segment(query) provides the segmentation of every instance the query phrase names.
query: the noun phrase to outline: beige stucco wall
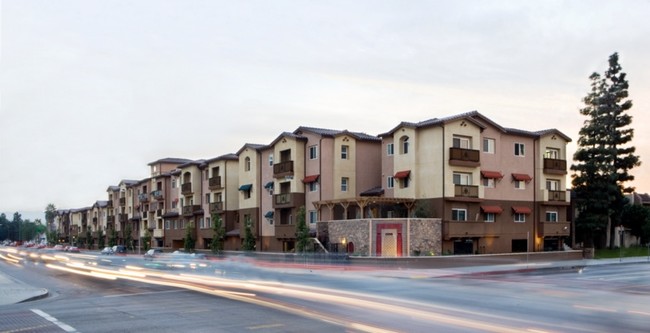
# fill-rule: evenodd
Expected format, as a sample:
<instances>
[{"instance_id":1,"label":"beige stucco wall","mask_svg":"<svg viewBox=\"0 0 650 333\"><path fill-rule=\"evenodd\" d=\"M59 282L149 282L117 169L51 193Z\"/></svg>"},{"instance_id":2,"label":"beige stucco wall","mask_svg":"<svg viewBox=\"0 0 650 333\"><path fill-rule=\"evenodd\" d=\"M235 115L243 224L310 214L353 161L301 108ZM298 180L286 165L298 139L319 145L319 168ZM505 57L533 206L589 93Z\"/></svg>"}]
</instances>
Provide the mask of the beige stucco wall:
<instances>
[{"instance_id":1,"label":"beige stucco wall","mask_svg":"<svg viewBox=\"0 0 650 333\"><path fill-rule=\"evenodd\" d=\"M254 148L247 147L239 154L238 173L238 183L237 187L238 205L239 209L247 209L259 207L259 194L262 189L259 180L260 163L261 163L260 155ZM250 198L246 199L245 200L243 191L239 191L239 187L246 184L252 184L252 188L250 194ZM246 158L250 158L250 170L246 171Z\"/></svg>"},{"instance_id":2,"label":"beige stucco wall","mask_svg":"<svg viewBox=\"0 0 650 333\"><path fill-rule=\"evenodd\" d=\"M419 140L417 140L415 129L411 128L403 127L394 132L393 137L395 148L393 159L394 172L409 170L414 172L417 165L417 153L419 150ZM419 181L411 176L410 185L408 188L402 188L399 180L396 180L393 192L395 197L404 198L415 198L415 185ZM407 154L402 154L402 144L400 139L406 136L409 138L409 150Z\"/></svg>"},{"instance_id":3,"label":"beige stucco wall","mask_svg":"<svg viewBox=\"0 0 650 333\"><path fill-rule=\"evenodd\" d=\"M290 182L290 193L304 193L304 185L302 182L305 176L305 155L307 148L303 141L296 140L296 138L287 136L277 141L273 148L275 160L275 164L280 163L281 152L285 150L291 150L291 159L293 162L294 174L292 179L279 179L279 183ZM279 194L279 186L275 191Z\"/></svg>"},{"instance_id":4,"label":"beige stucco wall","mask_svg":"<svg viewBox=\"0 0 650 333\"><path fill-rule=\"evenodd\" d=\"M274 183L274 190L272 191L263 188L269 181L275 181L273 177L273 166L269 164L269 156L273 155L273 163L275 163L276 155L273 154L273 150L269 148L261 151L260 163L261 181L260 186L263 186L260 190L260 215L259 220L261 223L261 229L262 237L269 237L275 235L275 228L273 223L263 216L269 211L273 211L273 194L279 185ZM268 239L266 242L262 242L261 248L265 249L269 247L272 239Z\"/></svg>"},{"instance_id":5,"label":"beige stucco wall","mask_svg":"<svg viewBox=\"0 0 650 333\"><path fill-rule=\"evenodd\" d=\"M387 178L395 175L394 160L394 155L388 155L388 145L393 143L393 149L395 154L394 145L394 141L392 136L386 136L382 138L381 157L381 185L384 190L384 197L394 197L394 188L388 188Z\"/></svg>"},{"instance_id":6,"label":"beige stucco wall","mask_svg":"<svg viewBox=\"0 0 650 333\"><path fill-rule=\"evenodd\" d=\"M480 149L481 137L481 128L469 121L464 119L459 119L459 120L445 124L445 131L444 138L445 146L443 149L445 158L444 159L447 166L445 169L445 180L444 197L453 197L455 192L455 185L453 182L453 176L454 172L471 174L472 185L480 185L480 167L468 167L449 165L449 151L452 146L453 148L453 138L456 136L460 136L470 138L471 145L468 149L478 150ZM479 186L479 198L483 197L483 187Z\"/></svg>"}]
</instances>

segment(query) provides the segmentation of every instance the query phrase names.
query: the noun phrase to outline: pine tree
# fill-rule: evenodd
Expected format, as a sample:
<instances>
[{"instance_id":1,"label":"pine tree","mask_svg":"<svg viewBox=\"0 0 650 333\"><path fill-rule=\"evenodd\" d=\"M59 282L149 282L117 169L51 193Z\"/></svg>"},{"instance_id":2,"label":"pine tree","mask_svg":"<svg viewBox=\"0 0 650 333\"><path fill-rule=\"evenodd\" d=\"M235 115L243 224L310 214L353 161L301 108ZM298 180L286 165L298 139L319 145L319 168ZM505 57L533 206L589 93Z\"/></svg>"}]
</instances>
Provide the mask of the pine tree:
<instances>
[{"instance_id":1,"label":"pine tree","mask_svg":"<svg viewBox=\"0 0 650 333\"><path fill-rule=\"evenodd\" d=\"M297 217L296 243L296 252L301 253L305 252L309 238L309 229L306 224L306 217L305 206L300 206Z\"/></svg>"},{"instance_id":2,"label":"pine tree","mask_svg":"<svg viewBox=\"0 0 650 333\"><path fill-rule=\"evenodd\" d=\"M213 226L212 225L213 232L213 237L211 243L211 249L212 253L216 254L220 254L224 248L225 230L220 214L212 214Z\"/></svg>"},{"instance_id":3,"label":"pine tree","mask_svg":"<svg viewBox=\"0 0 650 333\"><path fill-rule=\"evenodd\" d=\"M579 133L578 148L574 156L575 163L571 167L573 174L572 183L577 196L579 215L575 222L578 230L584 232L586 246L592 247L594 233L603 232L610 226L611 239L610 246L614 244L614 231L616 226L620 225L620 217L626 202L625 193L633 192L633 188L625 187L625 183L634 179L629 170L640 164L638 156L634 155L635 147L628 145L633 137L633 131L631 127L632 117L626 113L632 106L632 101L628 99L628 84L626 76L618 62L618 53L609 56L609 67L603 77L595 72L589 77L591 81L591 91L583 100L586 106L580 110L581 114L587 117Z\"/></svg>"},{"instance_id":4,"label":"pine tree","mask_svg":"<svg viewBox=\"0 0 650 333\"><path fill-rule=\"evenodd\" d=\"M242 250L245 251L254 251L256 246L256 242L252 232L252 221L248 218L247 218L244 223L245 224L244 231L244 237L242 245Z\"/></svg>"},{"instance_id":5,"label":"pine tree","mask_svg":"<svg viewBox=\"0 0 650 333\"><path fill-rule=\"evenodd\" d=\"M193 237L194 232L194 228L192 223L191 222L187 224L184 242L184 250L187 252L193 252L195 247L195 241Z\"/></svg>"}]
</instances>

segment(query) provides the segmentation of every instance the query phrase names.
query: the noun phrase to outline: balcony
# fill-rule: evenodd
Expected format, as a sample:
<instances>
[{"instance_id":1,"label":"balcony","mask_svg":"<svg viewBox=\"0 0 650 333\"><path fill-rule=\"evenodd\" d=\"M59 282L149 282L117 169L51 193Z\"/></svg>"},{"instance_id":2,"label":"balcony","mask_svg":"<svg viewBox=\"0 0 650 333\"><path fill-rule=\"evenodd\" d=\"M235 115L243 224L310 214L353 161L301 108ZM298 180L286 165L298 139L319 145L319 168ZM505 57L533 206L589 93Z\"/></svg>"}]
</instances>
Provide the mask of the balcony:
<instances>
[{"instance_id":1,"label":"balcony","mask_svg":"<svg viewBox=\"0 0 650 333\"><path fill-rule=\"evenodd\" d=\"M88 222L88 218L86 217L82 217L81 223L83 224L81 225L86 225Z\"/></svg>"},{"instance_id":2,"label":"balcony","mask_svg":"<svg viewBox=\"0 0 650 333\"><path fill-rule=\"evenodd\" d=\"M107 216L107 223L115 223L115 217L114 215L111 215Z\"/></svg>"},{"instance_id":3,"label":"balcony","mask_svg":"<svg viewBox=\"0 0 650 333\"><path fill-rule=\"evenodd\" d=\"M298 207L301 203L299 197L300 193L282 193L280 194L275 194L273 200L273 208L287 208ZM304 202L304 194L302 197Z\"/></svg>"},{"instance_id":4,"label":"balcony","mask_svg":"<svg viewBox=\"0 0 650 333\"><path fill-rule=\"evenodd\" d=\"M109 199L107 202L107 206L108 208L112 208L113 207L113 203L112 199Z\"/></svg>"},{"instance_id":5,"label":"balcony","mask_svg":"<svg viewBox=\"0 0 650 333\"><path fill-rule=\"evenodd\" d=\"M140 202L148 202L149 200L148 194L146 193L142 193L138 195L138 198Z\"/></svg>"},{"instance_id":6,"label":"balcony","mask_svg":"<svg viewBox=\"0 0 650 333\"><path fill-rule=\"evenodd\" d=\"M118 218L119 222L123 223L128 222L128 214L118 214Z\"/></svg>"},{"instance_id":7,"label":"balcony","mask_svg":"<svg viewBox=\"0 0 650 333\"><path fill-rule=\"evenodd\" d=\"M221 189L223 188L221 180L221 176L217 176L215 177L209 178L209 189L212 190L216 190Z\"/></svg>"},{"instance_id":8,"label":"balcony","mask_svg":"<svg viewBox=\"0 0 650 333\"><path fill-rule=\"evenodd\" d=\"M148 211L151 212L155 212L158 207L158 202L154 202L150 204L148 208L149 208Z\"/></svg>"},{"instance_id":9,"label":"balcony","mask_svg":"<svg viewBox=\"0 0 650 333\"><path fill-rule=\"evenodd\" d=\"M566 237L570 235L571 229L571 222L541 222L540 225L539 232L542 237L558 236L562 236Z\"/></svg>"},{"instance_id":10,"label":"balcony","mask_svg":"<svg viewBox=\"0 0 650 333\"><path fill-rule=\"evenodd\" d=\"M164 237L164 230L160 229L154 229L153 233L153 237L156 238L160 238Z\"/></svg>"},{"instance_id":11,"label":"balcony","mask_svg":"<svg viewBox=\"0 0 650 333\"><path fill-rule=\"evenodd\" d=\"M224 209L223 206L223 202L213 202L215 203L210 203L210 212L213 213L222 213Z\"/></svg>"},{"instance_id":12,"label":"balcony","mask_svg":"<svg viewBox=\"0 0 650 333\"><path fill-rule=\"evenodd\" d=\"M567 174L567 167L566 160L556 159L544 158L543 164L544 172L545 173L550 174L554 174L563 175Z\"/></svg>"},{"instance_id":13,"label":"balcony","mask_svg":"<svg viewBox=\"0 0 650 333\"><path fill-rule=\"evenodd\" d=\"M273 165L274 178L278 178L293 175L294 171L294 162L292 161L284 161Z\"/></svg>"},{"instance_id":14,"label":"balcony","mask_svg":"<svg viewBox=\"0 0 650 333\"><path fill-rule=\"evenodd\" d=\"M278 238L287 238L291 239L295 238L296 232L296 225L292 224L276 224L275 227L275 237Z\"/></svg>"},{"instance_id":15,"label":"balcony","mask_svg":"<svg viewBox=\"0 0 650 333\"><path fill-rule=\"evenodd\" d=\"M201 206L199 205L190 205L186 206L183 206L182 209L182 215L189 216L193 215L196 213L202 212Z\"/></svg>"},{"instance_id":16,"label":"balcony","mask_svg":"<svg viewBox=\"0 0 650 333\"><path fill-rule=\"evenodd\" d=\"M126 204L126 199L125 197L121 197L120 199L119 197L119 205L121 206L125 206Z\"/></svg>"},{"instance_id":17,"label":"balcony","mask_svg":"<svg viewBox=\"0 0 650 333\"><path fill-rule=\"evenodd\" d=\"M162 217L163 213L163 209L160 209L156 210L156 217Z\"/></svg>"},{"instance_id":18,"label":"balcony","mask_svg":"<svg viewBox=\"0 0 650 333\"><path fill-rule=\"evenodd\" d=\"M192 183L190 182L186 183L183 183L181 186L181 193L184 195L192 194Z\"/></svg>"},{"instance_id":19,"label":"balcony","mask_svg":"<svg viewBox=\"0 0 650 333\"><path fill-rule=\"evenodd\" d=\"M150 193L154 200L163 200L164 198L162 191L163 190L155 190L157 191L153 191Z\"/></svg>"},{"instance_id":20,"label":"balcony","mask_svg":"<svg viewBox=\"0 0 650 333\"><path fill-rule=\"evenodd\" d=\"M443 235L444 239L448 240L452 238L459 237L482 237L489 236L497 234L497 228L495 223L476 222L462 221L443 221Z\"/></svg>"},{"instance_id":21,"label":"balcony","mask_svg":"<svg viewBox=\"0 0 650 333\"><path fill-rule=\"evenodd\" d=\"M96 225L98 221L98 218L97 217L93 217L92 220L93 224L95 224Z\"/></svg>"},{"instance_id":22,"label":"balcony","mask_svg":"<svg viewBox=\"0 0 650 333\"><path fill-rule=\"evenodd\" d=\"M560 205L565 206L570 204L569 200L571 196L567 195L567 190L545 190L543 196L543 204L550 205Z\"/></svg>"},{"instance_id":23,"label":"balcony","mask_svg":"<svg viewBox=\"0 0 650 333\"><path fill-rule=\"evenodd\" d=\"M449 163L451 165L457 166L472 167L476 167L480 166L480 151L471 149L457 148L451 147L449 154L450 154Z\"/></svg>"},{"instance_id":24,"label":"balcony","mask_svg":"<svg viewBox=\"0 0 650 333\"><path fill-rule=\"evenodd\" d=\"M456 197L477 198L479 197L479 186L469 185L455 185L454 196Z\"/></svg>"}]
</instances>

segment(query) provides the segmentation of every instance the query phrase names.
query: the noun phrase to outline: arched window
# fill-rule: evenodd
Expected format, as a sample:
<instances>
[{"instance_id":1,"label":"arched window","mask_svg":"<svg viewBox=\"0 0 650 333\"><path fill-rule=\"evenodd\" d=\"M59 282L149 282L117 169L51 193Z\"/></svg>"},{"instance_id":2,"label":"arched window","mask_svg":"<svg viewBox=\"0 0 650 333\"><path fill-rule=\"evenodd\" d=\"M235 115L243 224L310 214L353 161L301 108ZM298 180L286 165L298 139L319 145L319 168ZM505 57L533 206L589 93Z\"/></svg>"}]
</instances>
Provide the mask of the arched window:
<instances>
[{"instance_id":1,"label":"arched window","mask_svg":"<svg viewBox=\"0 0 650 333\"><path fill-rule=\"evenodd\" d=\"M402 136L400 139L400 153L403 154L408 154L409 150L409 137L407 136Z\"/></svg>"},{"instance_id":2,"label":"arched window","mask_svg":"<svg viewBox=\"0 0 650 333\"><path fill-rule=\"evenodd\" d=\"M247 171L247 172L251 170L251 161L250 157L246 157L245 160L245 171Z\"/></svg>"}]
</instances>

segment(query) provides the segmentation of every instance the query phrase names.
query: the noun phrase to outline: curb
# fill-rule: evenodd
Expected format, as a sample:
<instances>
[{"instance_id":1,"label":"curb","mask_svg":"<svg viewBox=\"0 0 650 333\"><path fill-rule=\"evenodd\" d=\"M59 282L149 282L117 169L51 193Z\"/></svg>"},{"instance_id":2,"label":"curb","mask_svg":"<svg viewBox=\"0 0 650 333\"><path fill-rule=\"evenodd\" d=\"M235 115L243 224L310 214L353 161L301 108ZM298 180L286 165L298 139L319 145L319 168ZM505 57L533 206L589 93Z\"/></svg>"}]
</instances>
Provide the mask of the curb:
<instances>
[{"instance_id":1,"label":"curb","mask_svg":"<svg viewBox=\"0 0 650 333\"><path fill-rule=\"evenodd\" d=\"M15 304L19 303L23 303L27 302L41 299L45 298L49 296L49 290L44 288L41 288L40 290L40 294L33 296L18 302Z\"/></svg>"}]
</instances>

